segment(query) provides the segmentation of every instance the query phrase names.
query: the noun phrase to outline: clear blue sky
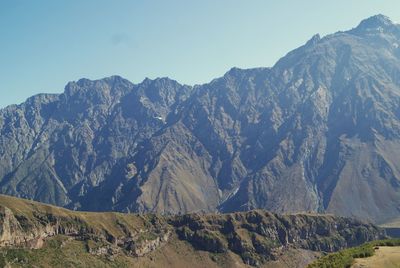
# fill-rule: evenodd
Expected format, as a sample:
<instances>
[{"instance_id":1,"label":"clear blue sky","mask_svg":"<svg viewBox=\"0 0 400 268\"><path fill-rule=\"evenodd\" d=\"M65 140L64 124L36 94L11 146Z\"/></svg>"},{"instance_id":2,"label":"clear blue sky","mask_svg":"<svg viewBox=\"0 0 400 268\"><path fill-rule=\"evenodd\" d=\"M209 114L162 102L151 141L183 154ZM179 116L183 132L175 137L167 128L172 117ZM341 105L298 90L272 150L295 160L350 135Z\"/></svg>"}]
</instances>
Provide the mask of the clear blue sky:
<instances>
[{"instance_id":1,"label":"clear blue sky","mask_svg":"<svg viewBox=\"0 0 400 268\"><path fill-rule=\"evenodd\" d=\"M310 0L297 1L291 0L270 1L266 0L204 0L198 1L180 0L111 0L107 1L99 0L0 0L0 107L15 103L20 103L33 94L45 92L62 92L66 82L83 78L96 79L116 74L120 75L136 83L142 81L146 77L168 76L185 84L196 84L203 83L222 75L233 66L244 68L264 66L271 66L281 57L291 50L303 44L315 33L326 34L355 27L363 18L380 13L385 14L395 21L400 21L400 0L338 0L332 1Z\"/></svg>"}]
</instances>

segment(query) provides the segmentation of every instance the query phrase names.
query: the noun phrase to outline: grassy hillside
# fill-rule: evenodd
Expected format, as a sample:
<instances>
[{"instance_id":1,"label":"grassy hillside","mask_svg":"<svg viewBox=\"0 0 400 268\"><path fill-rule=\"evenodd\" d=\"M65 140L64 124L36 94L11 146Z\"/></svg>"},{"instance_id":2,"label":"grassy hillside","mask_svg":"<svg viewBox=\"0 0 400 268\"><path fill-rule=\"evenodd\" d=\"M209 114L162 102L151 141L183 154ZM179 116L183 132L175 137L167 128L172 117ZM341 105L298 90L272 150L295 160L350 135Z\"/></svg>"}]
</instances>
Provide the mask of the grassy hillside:
<instances>
[{"instance_id":1,"label":"grassy hillside","mask_svg":"<svg viewBox=\"0 0 400 268\"><path fill-rule=\"evenodd\" d=\"M400 239L387 239L385 240L381 240L369 242L359 246L339 251L339 252L329 254L323 257L308 265L308 268L346 268L352 266L356 258L365 258L373 256L375 251L375 247L386 246L400 246Z\"/></svg>"},{"instance_id":2,"label":"grassy hillside","mask_svg":"<svg viewBox=\"0 0 400 268\"><path fill-rule=\"evenodd\" d=\"M125 235L126 230L135 231L141 228L145 228L150 220L156 216L150 214L144 215L139 215L110 212L101 213L93 212L79 212L37 202L13 197L4 195L0 195L0 205L9 208L14 213L23 217L29 222L34 225L37 223L38 217L51 215L64 222L73 224L73 223L85 225L96 231L105 231L112 235L117 236ZM122 223L125 228L121 228Z\"/></svg>"},{"instance_id":3,"label":"grassy hillside","mask_svg":"<svg viewBox=\"0 0 400 268\"><path fill-rule=\"evenodd\" d=\"M400 247L396 246L381 246L375 250L375 254L371 257L365 258L357 258L354 263L352 268L378 267L377 268L385 267L383 268L400 268Z\"/></svg>"},{"instance_id":4,"label":"grassy hillside","mask_svg":"<svg viewBox=\"0 0 400 268\"><path fill-rule=\"evenodd\" d=\"M162 248L162 250L155 251L144 257L134 258L121 254L113 257L97 256L88 253L87 244L82 241L71 240L64 236L58 236L48 240L43 248L34 250L24 249L0 249L0 268L7 264L12 267L47 267L45 268L62 267L118 267L125 268L129 267L138 268L149 267L199 268L235 267L240 268L249 266L243 263L239 256L231 252L217 254L194 249L189 243L176 239ZM304 267L309 262L321 255L315 252L297 249L293 249L281 255L279 260L264 263L259 267L271 268Z\"/></svg>"}]
</instances>

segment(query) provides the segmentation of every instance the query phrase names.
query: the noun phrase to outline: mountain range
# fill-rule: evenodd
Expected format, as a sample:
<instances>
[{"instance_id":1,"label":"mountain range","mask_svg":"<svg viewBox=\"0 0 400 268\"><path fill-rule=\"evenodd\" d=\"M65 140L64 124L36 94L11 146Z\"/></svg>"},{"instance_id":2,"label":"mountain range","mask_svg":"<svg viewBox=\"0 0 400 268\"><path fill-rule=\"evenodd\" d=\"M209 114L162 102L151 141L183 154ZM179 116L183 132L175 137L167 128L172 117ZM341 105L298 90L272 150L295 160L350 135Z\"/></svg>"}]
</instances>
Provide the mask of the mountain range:
<instances>
[{"instance_id":1,"label":"mountain range","mask_svg":"<svg viewBox=\"0 0 400 268\"><path fill-rule=\"evenodd\" d=\"M270 68L231 69L223 76L201 85L189 86L167 78L147 79L136 85L116 75L96 81L85 79L68 83L62 94L40 94L30 98L20 105L12 105L0 110L0 192L6 194L53 204L76 210L109 211L170 214L193 212L227 212L263 209L281 213L305 211L324 212L382 223L398 218L400 213L400 106L400 26L381 14L363 20L356 28L322 37L315 35L304 45L290 52Z\"/></svg>"}]
</instances>

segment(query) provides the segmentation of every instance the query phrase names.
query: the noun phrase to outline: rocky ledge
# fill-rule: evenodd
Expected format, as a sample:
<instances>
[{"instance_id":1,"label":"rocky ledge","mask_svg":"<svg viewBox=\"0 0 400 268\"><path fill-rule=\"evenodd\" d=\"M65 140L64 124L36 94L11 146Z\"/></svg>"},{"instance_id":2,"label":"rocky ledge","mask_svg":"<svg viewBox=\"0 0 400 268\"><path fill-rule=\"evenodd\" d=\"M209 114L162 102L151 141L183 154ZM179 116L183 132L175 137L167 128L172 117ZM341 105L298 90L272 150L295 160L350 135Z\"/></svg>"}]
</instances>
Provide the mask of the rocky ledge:
<instances>
[{"instance_id":1,"label":"rocky ledge","mask_svg":"<svg viewBox=\"0 0 400 268\"><path fill-rule=\"evenodd\" d=\"M327 215L308 214L280 215L260 210L223 214L191 214L180 216L134 215L134 214L77 212L20 199L0 196L0 247L41 248L46 240L57 235L63 235L75 240L84 241L88 252L94 255L105 256L110 259L119 254L139 258L157 250L161 250L164 245L175 239L188 242L194 249L205 251L215 254L232 252L240 256L244 263L253 266L259 266L268 261L275 260L290 249L301 249L322 252L332 252L369 241L385 237L384 231L373 225L352 219Z\"/></svg>"}]
</instances>

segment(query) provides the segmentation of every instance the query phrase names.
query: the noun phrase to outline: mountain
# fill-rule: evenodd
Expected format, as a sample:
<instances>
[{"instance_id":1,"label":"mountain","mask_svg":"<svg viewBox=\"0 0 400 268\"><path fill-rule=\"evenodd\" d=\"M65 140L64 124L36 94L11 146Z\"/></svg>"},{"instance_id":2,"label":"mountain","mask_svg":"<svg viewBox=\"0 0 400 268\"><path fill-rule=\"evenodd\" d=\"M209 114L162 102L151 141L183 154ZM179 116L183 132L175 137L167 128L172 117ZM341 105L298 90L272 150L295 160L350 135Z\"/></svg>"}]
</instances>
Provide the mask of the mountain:
<instances>
[{"instance_id":1,"label":"mountain","mask_svg":"<svg viewBox=\"0 0 400 268\"><path fill-rule=\"evenodd\" d=\"M111 213L76 212L35 202L0 195L0 266L5 267L158 267L166 265L172 267L247 267L251 266L266 267L302 267L320 255L320 251L330 252L357 245L370 240L384 237L383 231L370 224L366 224L356 220L325 215L298 214L294 215L279 215L260 210L227 214L208 214L204 215L194 214L178 216L136 215L131 214Z\"/></svg>"},{"instance_id":2,"label":"mountain","mask_svg":"<svg viewBox=\"0 0 400 268\"><path fill-rule=\"evenodd\" d=\"M304 211L325 212L383 223L399 218L400 201L400 126L400 27L381 14L362 21L356 28L322 37L315 35L304 45L290 52L270 68L232 69L223 76L203 85L187 86L167 78L145 79L142 83L134 84L118 76L92 81L85 79L69 83L62 94L43 94L32 97L22 104L9 106L0 111L0 189L2 193L58 205L77 210L115 211L172 214L192 212L225 212L242 211L259 208L281 213Z\"/></svg>"}]
</instances>

